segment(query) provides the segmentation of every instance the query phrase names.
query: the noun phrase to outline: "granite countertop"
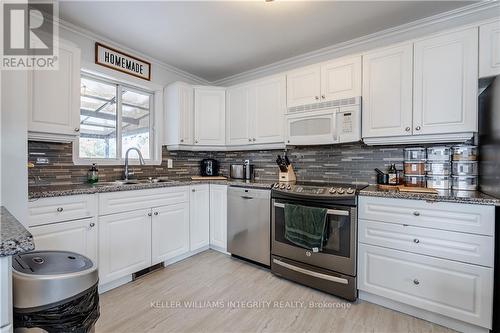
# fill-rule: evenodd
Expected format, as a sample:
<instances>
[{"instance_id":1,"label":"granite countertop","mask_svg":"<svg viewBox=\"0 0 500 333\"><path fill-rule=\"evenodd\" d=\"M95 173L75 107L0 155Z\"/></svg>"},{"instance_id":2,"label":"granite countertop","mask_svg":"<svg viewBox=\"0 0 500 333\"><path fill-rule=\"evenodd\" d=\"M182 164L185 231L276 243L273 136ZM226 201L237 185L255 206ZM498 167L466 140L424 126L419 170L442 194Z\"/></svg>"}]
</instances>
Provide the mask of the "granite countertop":
<instances>
[{"instance_id":1,"label":"granite countertop","mask_svg":"<svg viewBox=\"0 0 500 333\"><path fill-rule=\"evenodd\" d=\"M35 249L32 235L28 231L5 207L1 206L0 209L0 256L9 256L33 250Z\"/></svg>"},{"instance_id":2,"label":"granite countertop","mask_svg":"<svg viewBox=\"0 0 500 333\"><path fill-rule=\"evenodd\" d=\"M425 200L448 202L471 204L490 205L500 205L500 199L490 196L478 191L464 191L442 190L438 190L438 195L425 193L403 192L392 190L381 190L375 185L371 185L360 191L359 195L364 196L382 197L406 199Z\"/></svg>"},{"instance_id":3,"label":"granite countertop","mask_svg":"<svg viewBox=\"0 0 500 333\"><path fill-rule=\"evenodd\" d=\"M176 180L153 183L149 182L142 182L135 184L126 184L126 185L107 183L98 183L94 185L88 184L49 185L41 186L30 186L28 192L29 199L85 194L101 193L122 191L148 189L160 188L167 187L184 186L200 184L217 184L235 186L240 186L264 189L270 189L275 181L271 180L264 180L250 181L227 179L229 180L195 180L187 179L185 180Z\"/></svg>"}]
</instances>

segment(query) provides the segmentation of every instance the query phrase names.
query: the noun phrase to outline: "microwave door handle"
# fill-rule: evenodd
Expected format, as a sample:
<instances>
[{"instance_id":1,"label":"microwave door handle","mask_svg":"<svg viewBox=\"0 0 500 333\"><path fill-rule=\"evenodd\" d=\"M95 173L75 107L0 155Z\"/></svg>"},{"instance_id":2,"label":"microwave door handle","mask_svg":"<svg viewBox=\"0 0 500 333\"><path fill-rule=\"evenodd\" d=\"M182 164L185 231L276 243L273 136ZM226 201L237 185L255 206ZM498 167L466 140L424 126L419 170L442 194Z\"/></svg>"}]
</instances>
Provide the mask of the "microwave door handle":
<instances>
[{"instance_id":1,"label":"microwave door handle","mask_svg":"<svg viewBox=\"0 0 500 333\"><path fill-rule=\"evenodd\" d=\"M321 273L312 271L299 267L292 265L276 259L273 259L273 263L294 271L310 276L330 281L343 284L348 284L348 280L343 278L336 277Z\"/></svg>"},{"instance_id":2,"label":"microwave door handle","mask_svg":"<svg viewBox=\"0 0 500 333\"><path fill-rule=\"evenodd\" d=\"M345 210L327 209L327 214L330 215L350 216L350 212ZM274 203L274 206L280 208L284 208L285 206L285 204L281 203Z\"/></svg>"}]
</instances>

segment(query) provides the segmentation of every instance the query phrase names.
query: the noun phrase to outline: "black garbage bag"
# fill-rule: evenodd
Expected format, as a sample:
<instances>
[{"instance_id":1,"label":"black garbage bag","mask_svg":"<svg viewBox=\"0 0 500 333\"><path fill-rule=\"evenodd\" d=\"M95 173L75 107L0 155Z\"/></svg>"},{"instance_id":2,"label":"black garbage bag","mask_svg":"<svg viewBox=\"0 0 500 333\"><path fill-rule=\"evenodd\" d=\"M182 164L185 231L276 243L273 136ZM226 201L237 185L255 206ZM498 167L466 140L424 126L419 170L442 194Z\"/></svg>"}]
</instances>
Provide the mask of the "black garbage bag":
<instances>
[{"instance_id":1,"label":"black garbage bag","mask_svg":"<svg viewBox=\"0 0 500 333\"><path fill-rule=\"evenodd\" d=\"M35 327L43 329L50 333L87 333L93 328L100 315L99 304L98 283L72 299L56 305L34 311L27 309L20 309L14 308L14 328L33 328Z\"/></svg>"}]
</instances>

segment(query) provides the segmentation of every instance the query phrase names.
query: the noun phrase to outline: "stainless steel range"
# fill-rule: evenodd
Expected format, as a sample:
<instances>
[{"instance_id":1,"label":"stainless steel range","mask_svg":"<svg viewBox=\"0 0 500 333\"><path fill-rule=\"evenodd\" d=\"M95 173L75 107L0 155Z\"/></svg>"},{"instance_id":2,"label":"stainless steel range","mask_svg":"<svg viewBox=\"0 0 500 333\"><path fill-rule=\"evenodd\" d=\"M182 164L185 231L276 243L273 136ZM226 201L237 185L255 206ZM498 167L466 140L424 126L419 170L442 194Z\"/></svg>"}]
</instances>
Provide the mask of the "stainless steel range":
<instances>
[{"instance_id":1,"label":"stainless steel range","mask_svg":"<svg viewBox=\"0 0 500 333\"><path fill-rule=\"evenodd\" d=\"M346 184L302 183L298 182L293 184L281 183L274 184L271 194L272 204L271 216L272 220L271 271L275 274L294 281L353 301L357 298L356 273L357 212L357 192L364 187ZM326 208L326 220L324 234L321 248L308 248L297 245L288 240L285 235L285 205L290 205L322 208Z\"/></svg>"}]
</instances>

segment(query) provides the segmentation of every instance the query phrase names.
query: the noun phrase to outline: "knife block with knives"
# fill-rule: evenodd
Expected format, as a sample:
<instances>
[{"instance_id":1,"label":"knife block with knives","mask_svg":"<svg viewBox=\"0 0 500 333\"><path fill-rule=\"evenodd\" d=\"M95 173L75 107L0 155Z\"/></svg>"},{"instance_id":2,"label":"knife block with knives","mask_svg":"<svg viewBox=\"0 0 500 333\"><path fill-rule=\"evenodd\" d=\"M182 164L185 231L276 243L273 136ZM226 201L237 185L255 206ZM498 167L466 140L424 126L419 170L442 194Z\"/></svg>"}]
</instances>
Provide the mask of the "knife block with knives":
<instances>
[{"instance_id":1,"label":"knife block with knives","mask_svg":"<svg viewBox=\"0 0 500 333\"><path fill-rule=\"evenodd\" d=\"M296 177L292 166L289 160L287 155L285 153L284 157L278 156L276 160L276 162L280 170L279 173L279 181L282 182L292 182L296 181Z\"/></svg>"}]
</instances>

